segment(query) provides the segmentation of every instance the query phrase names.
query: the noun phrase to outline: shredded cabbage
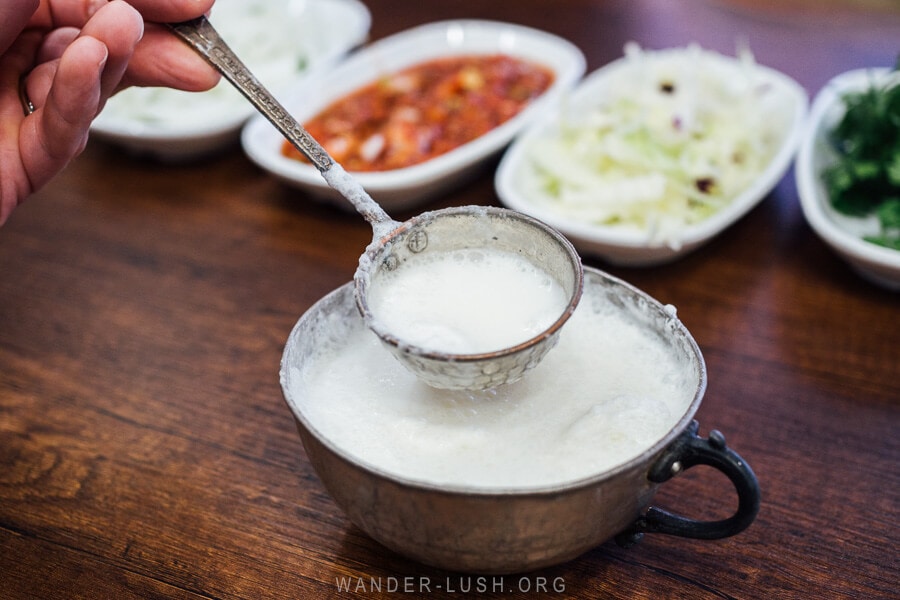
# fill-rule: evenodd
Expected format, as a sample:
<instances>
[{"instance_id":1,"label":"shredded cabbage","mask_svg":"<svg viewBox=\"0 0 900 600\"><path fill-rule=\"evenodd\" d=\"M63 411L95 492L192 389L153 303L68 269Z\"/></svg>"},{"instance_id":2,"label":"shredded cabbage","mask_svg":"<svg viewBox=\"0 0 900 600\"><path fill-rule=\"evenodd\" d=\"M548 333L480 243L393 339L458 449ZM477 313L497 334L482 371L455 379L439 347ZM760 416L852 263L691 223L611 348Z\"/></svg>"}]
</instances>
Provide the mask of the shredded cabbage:
<instances>
[{"instance_id":1,"label":"shredded cabbage","mask_svg":"<svg viewBox=\"0 0 900 600\"><path fill-rule=\"evenodd\" d=\"M739 51L738 61L695 47L657 52L643 51L634 43L627 45L624 68L615 69L587 111L564 111L557 130L532 142L527 151L532 201L563 215L583 222L635 229L646 233L650 239L675 245L682 227L704 220L734 200L763 171L783 141L787 129L785 119L772 109L771 88L761 82L753 56L748 50Z\"/></svg>"}]
</instances>

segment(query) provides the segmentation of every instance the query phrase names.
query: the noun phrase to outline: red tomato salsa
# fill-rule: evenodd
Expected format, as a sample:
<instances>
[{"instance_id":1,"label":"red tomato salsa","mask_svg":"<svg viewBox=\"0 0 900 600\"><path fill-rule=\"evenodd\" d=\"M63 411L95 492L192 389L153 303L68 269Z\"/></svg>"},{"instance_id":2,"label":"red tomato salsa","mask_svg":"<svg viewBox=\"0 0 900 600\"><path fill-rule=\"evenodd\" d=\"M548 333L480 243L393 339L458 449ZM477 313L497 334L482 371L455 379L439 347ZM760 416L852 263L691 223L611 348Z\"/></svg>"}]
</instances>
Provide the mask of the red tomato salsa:
<instances>
[{"instance_id":1,"label":"red tomato salsa","mask_svg":"<svg viewBox=\"0 0 900 600\"><path fill-rule=\"evenodd\" d=\"M549 88L555 78L552 71L544 67L502 54L457 56L427 61L380 79L334 102L303 126L347 171L381 171L407 167L443 154L476 138L515 116L531 101ZM306 160L286 141L281 152L286 156Z\"/></svg>"}]
</instances>

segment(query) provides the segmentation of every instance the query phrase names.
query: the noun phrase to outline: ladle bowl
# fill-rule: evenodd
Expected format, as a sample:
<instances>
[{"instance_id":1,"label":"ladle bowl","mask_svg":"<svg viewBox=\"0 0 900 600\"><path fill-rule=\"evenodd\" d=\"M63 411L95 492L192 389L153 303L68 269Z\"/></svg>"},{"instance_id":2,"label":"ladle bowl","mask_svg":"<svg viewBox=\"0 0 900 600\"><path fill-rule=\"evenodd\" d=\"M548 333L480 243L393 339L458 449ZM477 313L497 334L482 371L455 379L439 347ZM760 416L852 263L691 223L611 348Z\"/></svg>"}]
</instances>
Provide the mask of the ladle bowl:
<instances>
[{"instance_id":1,"label":"ladle bowl","mask_svg":"<svg viewBox=\"0 0 900 600\"><path fill-rule=\"evenodd\" d=\"M516 380L538 363L555 344L559 330L574 310L581 296L584 269L576 251L564 236L541 222L511 210L478 206L461 207L426 213L403 223L395 222L288 112L257 79L221 38L207 18L200 18L168 25L174 33L199 53L250 101L320 172L329 185L342 194L373 227L373 240L362 256L354 278L357 305L366 323L405 366L430 385L443 388L480 390ZM414 346L378 326L378 319L372 314L367 295L371 284L383 273L402 264L411 253L464 249L500 250L517 253L554 278L562 286L568 300L560 316L545 330L508 348L479 354L455 354Z\"/></svg>"},{"instance_id":2,"label":"ladle bowl","mask_svg":"<svg viewBox=\"0 0 900 600\"><path fill-rule=\"evenodd\" d=\"M574 311L581 297L583 282L583 271L580 260L573 246L555 230L533 218L518 212L496 207L466 206L423 213L401 224L367 250L362 260L368 267L357 270L355 281L355 297L357 306L366 323L397 358L421 380L434 387L449 389L486 389L517 380L538 363L555 344L562 326ZM456 354L438 351L409 344L381 326L368 303L370 285L389 272L399 269L412 257L425 254L451 253L467 249L479 249L517 254L541 268L551 276L565 293L567 304L552 325L535 336L520 343L497 351L474 354Z\"/></svg>"}]
</instances>

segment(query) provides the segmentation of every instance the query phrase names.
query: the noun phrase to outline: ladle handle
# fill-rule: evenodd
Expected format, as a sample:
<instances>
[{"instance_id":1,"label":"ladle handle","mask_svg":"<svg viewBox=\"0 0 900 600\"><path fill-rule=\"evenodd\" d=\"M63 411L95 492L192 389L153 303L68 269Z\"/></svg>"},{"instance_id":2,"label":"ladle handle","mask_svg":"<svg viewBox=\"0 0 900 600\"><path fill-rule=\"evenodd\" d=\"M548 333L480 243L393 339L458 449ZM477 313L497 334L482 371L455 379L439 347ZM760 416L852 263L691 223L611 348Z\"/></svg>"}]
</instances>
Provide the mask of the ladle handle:
<instances>
[{"instance_id":1,"label":"ladle handle","mask_svg":"<svg viewBox=\"0 0 900 600\"><path fill-rule=\"evenodd\" d=\"M760 492L757 479L749 465L735 452L726 446L724 437L719 431L712 431L707 440L696 435L699 427L697 421L692 421L682 434L666 449L650 470L647 477L652 483L661 483L670 479L679 473L695 465L706 465L717 469L726 475L734 486L738 496L738 508L732 517L716 521L700 521L672 514L661 509L651 507L633 523L629 529L616 536L616 541L620 546L628 547L638 542L645 533L662 533L696 539L719 539L740 533L752 523L758 513L760 505Z\"/></svg>"},{"instance_id":2,"label":"ladle handle","mask_svg":"<svg viewBox=\"0 0 900 600\"><path fill-rule=\"evenodd\" d=\"M202 16L188 21L168 24L174 33L196 50L232 84L305 156L310 160L319 171L324 172L331 168L334 162L330 155L321 146L284 108L260 82L222 39L216 30L206 18Z\"/></svg>"},{"instance_id":3,"label":"ladle handle","mask_svg":"<svg viewBox=\"0 0 900 600\"><path fill-rule=\"evenodd\" d=\"M256 109L264 116L324 175L327 182L333 186L334 177L325 174L335 175L337 164L327 152L289 113L259 81L223 40L214 27L206 18L202 16L188 21L167 24L172 31L201 55L253 104ZM370 224L393 223L389 216L360 189L355 193L349 194L341 192Z\"/></svg>"}]
</instances>

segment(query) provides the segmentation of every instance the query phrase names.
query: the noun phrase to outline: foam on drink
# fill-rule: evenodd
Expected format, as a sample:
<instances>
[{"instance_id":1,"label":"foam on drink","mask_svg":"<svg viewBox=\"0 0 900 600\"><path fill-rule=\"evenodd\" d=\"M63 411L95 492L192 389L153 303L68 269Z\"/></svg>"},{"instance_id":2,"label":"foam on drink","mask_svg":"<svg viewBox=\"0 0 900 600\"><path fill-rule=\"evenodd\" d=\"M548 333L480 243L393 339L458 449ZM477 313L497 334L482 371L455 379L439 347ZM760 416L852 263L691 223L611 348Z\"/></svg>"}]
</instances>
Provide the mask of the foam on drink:
<instances>
[{"instance_id":1,"label":"foam on drink","mask_svg":"<svg viewBox=\"0 0 900 600\"><path fill-rule=\"evenodd\" d=\"M402 342L430 350L456 354L473 354L497 351L523 343L547 329L560 317L567 305L567 298L563 289L553 277L520 255L496 250L465 249L451 252L425 253L411 257L402 267L378 277L369 289L369 305L379 327L398 337Z\"/></svg>"},{"instance_id":2,"label":"foam on drink","mask_svg":"<svg viewBox=\"0 0 900 600\"><path fill-rule=\"evenodd\" d=\"M422 383L387 352L373 333L359 320L336 314L322 324L313 356L306 357L291 379L291 394L313 428L354 459L400 477L436 484L488 489L535 487L560 484L599 474L640 455L671 430L685 413L696 393L696 376L683 357L662 340L657 332L609 302L591 302L585 297L561 333L558 345L542 362L518 382L479 393L434 389Z\"/></svg>"}]
</instances>

